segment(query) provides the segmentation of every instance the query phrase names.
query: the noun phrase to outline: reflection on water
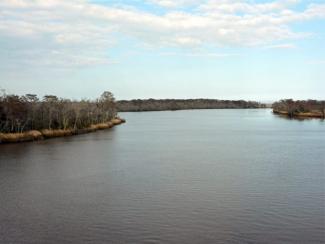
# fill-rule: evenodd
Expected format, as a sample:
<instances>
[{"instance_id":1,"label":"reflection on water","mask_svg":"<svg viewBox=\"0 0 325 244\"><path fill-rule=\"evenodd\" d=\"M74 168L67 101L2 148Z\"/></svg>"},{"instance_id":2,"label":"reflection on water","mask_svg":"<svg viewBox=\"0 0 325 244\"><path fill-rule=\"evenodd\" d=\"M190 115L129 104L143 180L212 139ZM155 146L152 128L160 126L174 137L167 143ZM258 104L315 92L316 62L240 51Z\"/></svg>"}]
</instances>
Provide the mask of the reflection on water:
<instances>
[{"instance_id":1,"label":"reflection on water","mask_svg":"<svg viewBox=\"0 0 325 244\"><path fill-rule=\"evenodd\" d=\"M165 112L124 113L127 123L111 130L78 136L31 143L0 146L0 243L286 243L325 243L325 149L325 122L320 120L289 120L273 115L269 109L262 110L208 110Z\"/></svg>"}]
</instances>

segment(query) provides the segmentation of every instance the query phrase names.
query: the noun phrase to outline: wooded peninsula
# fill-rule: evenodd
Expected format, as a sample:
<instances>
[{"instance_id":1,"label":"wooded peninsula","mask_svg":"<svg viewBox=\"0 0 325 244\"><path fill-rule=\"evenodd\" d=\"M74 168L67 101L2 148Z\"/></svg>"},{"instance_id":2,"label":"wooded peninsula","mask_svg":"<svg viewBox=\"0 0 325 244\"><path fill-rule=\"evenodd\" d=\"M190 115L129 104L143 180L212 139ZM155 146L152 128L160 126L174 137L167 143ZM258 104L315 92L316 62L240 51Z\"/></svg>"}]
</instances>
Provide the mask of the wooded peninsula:
<instances>
[{"instance_id":1,"label":"wooded peninsula","mask_svg":"<svg viewBox=\"0 0 325 244\"><path fill-rule=\"evenodd\" d=\"M105 91L98 99L92 100L84 100L78 101L67 99L59 98L53 95L47 95L40 99L35 94L27 94L23 96L2 94L0 97L0 143L29 141L87 133L102 129L107 129L126 121L117 117L115 98L111 92Z\"/></svg>"},{"instance_id":2,"label":"wooded peninsula","mask_svg":"<svg viewBox=\"0 0 325 244\"><path fill-rule=\"evenodd\" d=\"M277 102L273 103L272 107L275 114L278 114L287 116L291 118L297 117L306 118L310 117L311 118L325 118L325 101L309 100L298 100L296 101L292 99L285 99Z\"/></svg>"}]
</instances>

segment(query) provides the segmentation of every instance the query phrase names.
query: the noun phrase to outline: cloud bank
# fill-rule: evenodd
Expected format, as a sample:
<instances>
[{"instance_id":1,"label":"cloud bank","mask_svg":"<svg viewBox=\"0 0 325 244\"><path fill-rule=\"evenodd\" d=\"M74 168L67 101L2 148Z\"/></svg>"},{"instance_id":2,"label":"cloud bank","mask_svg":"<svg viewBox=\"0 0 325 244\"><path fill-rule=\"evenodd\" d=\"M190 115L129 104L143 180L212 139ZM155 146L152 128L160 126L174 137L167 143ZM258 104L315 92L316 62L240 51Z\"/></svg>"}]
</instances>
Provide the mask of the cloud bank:
<instances>
[{"instance_id":1,"label":"cloud bank","mask_svg":"<svg viewBox=\"0 0 325 244\"><path fill-rule=\"evenodd\" d=\"M5 58L7 62L14 62L18 65L32 61L39 65L61 65L83 66L110 63L109 54L109 49L114 47L122 38L129 38L152 48L168 47L185 48L201 47L207 45L220 48L225 47L254 47L258 46L281 47L278 43L284 41L307 37L312 33L298 32L291 27L294 24L316 19L325 18L325 4L309 4L299 11L294 8L300 2L296 0L276 1L264 3L255 3L243 0L232 1L226 0L217 1L183 0L176 1L166 0L148 0L150 4L164 9L163 14L158 14L153 11L143 9L136 5L120 7L103 5L83 0L1 0L0 5L0 43L2 51L1 60ZM283 48L291 48L283 44ZM186 10L190 6L192 10Z\"/></svg>"}]
</instances>

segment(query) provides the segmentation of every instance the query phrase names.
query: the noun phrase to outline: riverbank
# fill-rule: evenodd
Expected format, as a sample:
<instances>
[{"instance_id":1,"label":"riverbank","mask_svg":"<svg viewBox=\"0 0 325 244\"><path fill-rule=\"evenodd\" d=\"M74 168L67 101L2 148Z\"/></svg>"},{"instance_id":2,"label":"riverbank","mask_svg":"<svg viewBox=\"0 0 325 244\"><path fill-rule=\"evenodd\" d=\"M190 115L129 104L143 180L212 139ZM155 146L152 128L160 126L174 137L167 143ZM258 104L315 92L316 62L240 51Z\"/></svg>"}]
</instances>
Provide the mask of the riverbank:
<instances>
[{"instance_id":1,"label":"riverbank","mask_svg":"<svg viewBox=\"0 0 325 244\"><path fill-rule=\"evenodd\" d=\"M127 122L121 118L115 118L108 122L91 125L90 127L81 129L65 129L52 130L48 129L40 130L33 130L21 133L0 133L0 144L9 143L15 143L33 141L48 139L52 138L70 136L83 134L111 128L115 126Z\"/></svg>"},{"instance_id":2,"label":"riverbank","mask_svg":"<svg viewBox=\"0 0 325 244\"><path fill-rule=\"evenodd\" d=\"M321 112L317 111L307 112L303 112L288 114L290 113L286 111L276 110L273 109L273 113L276 114L291 117L296 118L294 117L301 118L319 118L324 119L324 115Z\"/></svg>"},{"instance_id":3,"label":"riverbank","mask_svg":"<svg viewBox=\"0 0 325 244\"><path fill-rule=\"evenodd\" d=\"M229 100L207 99L137 99L133 100L121 100L116 102L116 107L118 112L129 112L152 111L167 111L201 109L239 109L262 108L266 108L266 105L258 102L253 101L235 100Z\"/></svg>"}]
</instances>

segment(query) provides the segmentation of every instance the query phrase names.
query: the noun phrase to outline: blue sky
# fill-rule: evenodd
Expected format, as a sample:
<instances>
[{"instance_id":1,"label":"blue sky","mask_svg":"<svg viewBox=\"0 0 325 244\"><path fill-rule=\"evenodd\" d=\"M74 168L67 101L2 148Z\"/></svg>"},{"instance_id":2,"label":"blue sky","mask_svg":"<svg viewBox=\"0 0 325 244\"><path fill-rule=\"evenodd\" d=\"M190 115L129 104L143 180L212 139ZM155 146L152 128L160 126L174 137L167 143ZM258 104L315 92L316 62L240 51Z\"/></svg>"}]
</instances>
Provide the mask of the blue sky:
<instances>
[{"instance_id":1,"label":"blue sky","mask_svg":"<svg viewBox=\"0 0 325 244\"><path fill-rule=\"evenodd\" d=\"M195 98L246 99L262 101L271 101L283 98L306 99L310 98L325 99L325 1L281 0L277 1L231 0L112 0L1 0L0 7L0 88L6 89L8 93L35 93L39 95L52 94L69 98L95 98L105 90L113 91L117 99L150 98Z\"/></svg>"}]
</instances>

